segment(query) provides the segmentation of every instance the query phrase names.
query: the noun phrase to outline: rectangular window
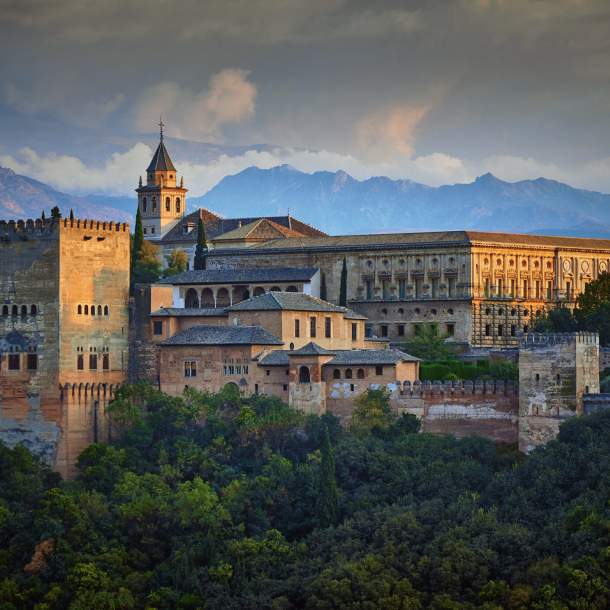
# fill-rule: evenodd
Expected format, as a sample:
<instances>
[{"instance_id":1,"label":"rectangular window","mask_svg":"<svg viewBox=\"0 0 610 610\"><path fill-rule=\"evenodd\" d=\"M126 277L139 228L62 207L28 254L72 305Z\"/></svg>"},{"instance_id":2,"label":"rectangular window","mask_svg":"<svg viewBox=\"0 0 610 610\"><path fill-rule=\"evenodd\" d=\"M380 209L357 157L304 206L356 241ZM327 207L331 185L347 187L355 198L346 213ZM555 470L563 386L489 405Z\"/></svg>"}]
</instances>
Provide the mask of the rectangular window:
<instances>
[{"instance_id":1,"label":"rectangular window","mask_svg":"<svg viewBox=\"0 0 610 610\"><path fill-rule=\"evenodd\" d=\"M401 324L397 325L397 332L398 336L403 337L405 333L405 328L404 324Z\"/></svg>"},{"instance_id":2,"label":"rectangular window","mask_svg":"<svg viewBox=\"0 0 610 610\"><path fill-rule=\"evenodd\" d=\"M491 337L491 326L488 324L486 324L485 327L485 336L489 337L490 335Z\"/></svg>"},{"instance_id":3,"label":"rectangular window","mask_svg":"<svg viewBox=\"0 0 610 610\"><path fill-rule=\"evenodd\" d=\"M77 357L77 370L84 370L84 358L83 354L78 354Z\"/></svg>"},{"instance_id":4,"label":"rectangular window","mask_svg":"<svg viewBox=\"0 0 610 610\"><path fill-rule=\"evenodd\" d=\"M286 391L288 390L288 386L287 384L283 384L283 390Z\"/></svg>"},{"instance_id":5,"label":"rectangular window","mask_svg":"<svg viewBox=\"0 0 610 610\"><path fill-rule=\"evenodd\" d=\"M423 293L423 279L420 277L416 277L415 280L415 297L417 298L421 298Z\"/></svg>"},{"instance_id":6,"label":"rectangular window","mask_svg":"<svg viewBox=\"0 0 610 610\"><path fill-rule=\"evenodd\" d=\"M388 326L386 325L381 325L380 329L381 335L381 337L387 337L388 335Z\"/></svg>"},{"instance_id":7,"label":"rectangular window","mask_svg":"<svg viewBox=\"0 0 610 610\"><path fill-rule=\"evenodd\" d=\"M153 324L153 331L154 335L162 335L163 333L163 322L161 321L154 321Z\"/></svg>"},{"instance_id":8,"label":"rectangular window","mask_svg":"<svg viewBox=\"0 0 610 610\"><path fill-rule=\"evenodd\" d=\"M373 333L373 328L371 324L367 323L365 323L365 337L368 338L372 337Z\"/></svg>"},{"instance_id":9,"label":"rectangular window","mask_svg":"<svg viewBox=\"0 0 610 610\"><path fill-rule=\"evenodd\" d=\"M498 278L497 283L497 296L499 297L503 297L503 282L502 278Z\"/></svg>"},{"instance_id":10,"label":"rectangular window","mask_svg":"<svg viewBox=\"0 0 610 610\"><path fill-rule=\"evenodd\" d=\"M37 354L28 354L27 357L27 366L28 370L37 370L38 366L38 358Z\"/></svg>"},{"instance_id":11,"label":"rectangular window","mask_svg":"<svg viewBox=\"0 0 610 610\"><path fill-rule=\"evenodd\" d=\"M357 325L356 323L352 323L351 326L351 331L352 341L356 341L357 339Z\"/></svg>"},{"instance_id":12,"label":"rectangular window","mask_svg":"<svg viewBox=\"0 0 610 610\"><path fill-rule=\"evenodd\" d=\"M332 332L332 322L330 317L325 317L325 337L327 338L331 338Z\"/></svg>"},{"instance_id":13,"label":"rectangular window","mask_svg":"<svg viewBox=\"0 0 610 610\"><path fill-rule=\"evenodd\" d=\"M317 321L316 317L311 317L310 320L310 336L311 338L315 338L317 333Z\"/></svg>"},{"instance_id":14,"label":"rectangular window","mask_svg":"<svg viewBox=\"0 0 610 610\"><path fill-rule=\"evenodd\" d=\"M566 295L569 301L570 299L571 301L572 293L571 282L567 282L566 285Z\"/></svg>"},{"instance_id":15,"label":"rectangular window","mask_svg":"<svg viewBox=\"0 0 610 610\"><path fill-rule=\"evenodd\" d=\"M389 299L390 297L390 280L386 279L383 279L381 283L382 283L382 291L383 299Z\"/></svg>"},{"instance_id":16,"label":"rectangular window","mask_svg":"<svg viewBox=\"0 0 610 610\"><path fill-rule=\"evenodd\" d=\"M299 336L300 338L300 321L299 319L295 319L294 322L294 336L298 338Z\"/></svg>"},{"instance_id":17,"label":"rectangular window","mask_svg":"<svg viewBox=\"0 0 610 610\"><path fill-rule=\"evenodd\" d=\"M254 393L258 395L259 393L259 385L257 384L255 384L255 388Z\"/></svg>"},{"instance_id":18,"label":"rectangular window","mask_svg":"<svg viewBox=\"0 0 610 610\"><path fill-rule=\"evenodd\" d=\"M376 375L379 376L383 375L383 366L381 365L376 365L375 370Z\"/></svg>"},{"instance_id":19,"label":"rectangular window","mask_svg":"<svg viewBox=\"0 0 610 610\"><path fill-rule=\"evenodd\" d=\"M516 287L516 283L515 279L511 279L510 282L510 296L514 298L516 295L515 296Z\"/></svg>"},{"instance_id":20,"label":"rectangular window","mask_svg":"<svg viewBox=\"0 0 610 610\"><path fill-rule=\"evenodd\" d=\"M89 357L89 369L92 370L97 370L97 354L90 354Z\"/></svg>"},{"instance_id":21,"label":"rectangular window","mask_svg":"<svg viewBox=\"0 0 610 610\"><path fill-rule=\"evenodd\" d=\"M454 297L455 295L456 280L455 277L451 277L447 278L447 285L448 297Z\"/></svg>"},{"instance_id":22,"label":"rectangular window","mask_svg":"<svg viewBox=\"0 0 610 610\"><path fill-rule=\"evenodd\" d=\"M538 280L536 280L535 285L535 289L536 299L540 299L541 297L541 282Z\"/></svg>"},{"instance_id":23,"label":"rectangular window","mask_svg":"<svg viewBox=\"0 0 610 610\"><path fill-rule=\"evenodd\" d=\"M504 336L503 335L503 326L504 325L500 324L497 329L497 335L500 337Z\"/></svg>"},{"instance_id":24,"label":"rectangular window","mask_svg":"<svg viewBox=\"0 0 610 610\"><path fill-rule=\"evenodd\" d=\"M431 292L432 298L438 298L439 288L439 279L437 278L432 278L431 281Z\"/></svg>"},{"instance_id":25,"label":"rectangular window","mask_svg":"<svg viewBox=\"0 0 610 610\"><path fill-rule=\"evenodd\" d=\"M488 297L489 295L490 297L490 280L489 278L485 278L484 283L484 296Z\"/></svg>"},{"instance_id":26,"label":"rectangular window","mask_svg":"<svg viewBox=\"0 0 610 610\"><path fill-rule=\"evenodd\" d=\"M547 295L546 297L548 301L552 300L552 283L553 282L549 281L547 283Z\"/></svg>"},{"instance_id":27,"label":"rectangular window","mask_svg":"<svg viewBox=\"0 0 610 610\"><path fill-rule=\"evenodd\" d=\"M109 362L109 355L108 353L104 353L102 356L102 369L104 370L108 370L110 369Z\"/></svg>"},{"instance_id":28,"label":"rectangular window","mask_svg":"<svg viewBox=\"0 0 610 610\"><path fill-rule=\"evenodd\" d=\"M523 295L522 293L523 298L528 298L529 294L528 280L524 278L523 283Z\"/></svg>"},{"instance_id":29,"label":"rectangular window","mask_svg":"<svg viewBox=\"0 0 610 610\"><path fill-rule=\"evenodd\" d=\"M413 335L415 336L419 336L421 331L421 325L419 324L413 324Z\"/></svg>"},{"instance_id":30,"label":"rectangular window","mask_svg":"<svg viewBox=\"0 0 610 610\"><path fill-rule=\"evenodd\" d=\"M196 361L185 361L184 364L184 374L185 378L193 378L197 376L197 374Z\"/></svg>"},{"instance_id":31,"label":"rectangular window","mask_svg":"<svg viewBox=\"0 0 610 610\"><path fill-rule=\"evenodd\" d=\"M447 336L452 337L455 335L455 324L453 323L447 323L446 326L446 332Z\"/></svg>"},{"instance_id":32,"label":"rectangular window","mask_svg":"<svg viewBox=\"0 0 610 610\"><path fill-rule=\"evenodd\" d=\"M147 233L147 229L145 226L143 229L143 234L146 235Z\"/></svg>"},{"instance_id":33,"label":"rectangular window","mask_svg":"<svg viewBox=\"0 0 610 610\"><path fill-rule=\"evenodd\" d=\"M405 299L406 297L406 280L404 279L399 279L398 282L399 294L399 298L401 299Z\"/></svg>"},{"instance_id":34,"label":"rectangular window","mask_svg":"<svg viewBox=\"0 0 610 610\"><path fill-rule=\"evenodd\" d=\"M9 354L8 357L8 369L11 370L20 370L20 355L18 354Z\"/></svg>"},{"instance_id":35,"label":"rectangular window","mask_svg":"<svg viewBox=\"0 0 610 610\"><path fill-rule=\"evenodd\" d=\"M510 333L512 337L516 336L516 327L513 323L511 326Z\"/></svg>"},{"instance_id":36,"label":"rectangular window","mask_svg":"<svg viewBox=\"0 0 610 610\"><path fill-rule=\"evenodd\" d=\"M365 281L365 289L366 299L370 301L373 297L373 281L369 279L368 279L366 280Z\"/></svg>"}]
</instances>

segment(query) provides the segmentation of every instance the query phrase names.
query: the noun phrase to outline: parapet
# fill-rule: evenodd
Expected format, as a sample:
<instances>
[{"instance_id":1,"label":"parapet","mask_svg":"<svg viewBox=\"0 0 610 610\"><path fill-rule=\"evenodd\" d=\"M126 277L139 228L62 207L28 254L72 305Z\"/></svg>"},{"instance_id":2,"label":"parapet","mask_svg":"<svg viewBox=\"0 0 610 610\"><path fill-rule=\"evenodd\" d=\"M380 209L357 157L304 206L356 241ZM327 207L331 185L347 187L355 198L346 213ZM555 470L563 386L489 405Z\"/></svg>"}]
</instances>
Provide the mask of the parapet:
<instances>
[{"instance_id":1,"label":"parapet","mask_svg":"<svg viewBox=\"0 0 610 610\"><path fill-rule=\"evenodd\" d=\"M519 348L528 350L547 347L552 345L563 344L582 344L599 345L599 337L598 333L592 332L581 331L570 333L530 333L524 334L520 340Z\"/></svg>"},{"instance_id":2,"label":"parapet","mask_svg":"<svg viewBox=\"0 0 610 610\"><path fill-rule=\"evenodd\" d=\"M129 233L130 228L128 223L82 219L52 218L43 220L39 218L35 219L0 221L0 242L24 241L48 238L55 236L59 228L81 230L94 230L98 232L124 232Z\"/></svg>"},{"instance_id":3,"label":"parapet","mask_svg":"<svg viewBox=\"0 0 610 610\"><path fill-rule=\"evenodd\" d=\"M408 381L396 383L397 389L401 395L414 398L442 397L455 399L460 397L471 396L518 396L518 386L513 380L479 380L451 381L418 381L412 382Z\"/></svg>"},{"instance_id":4,"label":"parapet","mask_svg":"<svg viewBox=\"0 0 610 610\"><path fill-rule=\"evenodd\" d=\"M125 232L129 233L129 224L118 222L83 219L74 219L62 218L60 221L61 225L66 229L103 231L110 232Z\"/></svg>"}]
</instances>

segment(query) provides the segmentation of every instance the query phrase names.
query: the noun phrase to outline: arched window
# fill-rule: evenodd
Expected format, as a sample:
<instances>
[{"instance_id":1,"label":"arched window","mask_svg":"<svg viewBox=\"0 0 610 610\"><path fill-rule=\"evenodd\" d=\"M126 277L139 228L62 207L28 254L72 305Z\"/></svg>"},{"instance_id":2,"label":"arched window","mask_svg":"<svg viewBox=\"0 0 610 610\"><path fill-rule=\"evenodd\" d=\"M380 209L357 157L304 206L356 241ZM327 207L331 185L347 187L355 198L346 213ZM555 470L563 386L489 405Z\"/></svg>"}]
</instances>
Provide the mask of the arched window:
<instances>
[{"instance_id":1,"label":"arched window","mask_svg":"<svg viewBox=\"0 0 610 610\"><path fill-rule=\"evenodd\" d=\"M95 309L95 305L91 305L90 311L92 316L95 316L96 311Z\"/></svg>"},{"instance_id":2,"label":"arched window","mask_svg":"<svg viewBox=\"0 0 610 610\"><path fill-rule=\"evenodd\" d=\"M80 303L77 307L77 311L78 315L82 315L82 306Z\"/></svg>"},{"instance_id":3,"label":"arched window","mask_svg":"<svg viewBox=\"0 0 610 610\"><path fill-rule=\"evenodd\" d=\"M88 310L88 305L84 305L84 314L87 315L88 315L89 311Z\"/></svg>"},{"instance_id":4,"label":"arched window","mask_svg":"<svg viewBox=\"0 0 610 610\"><path fill-rule=\"evenodd\" d=\"M109 314L109 309L108 305L105 305L104 308L104 316L108 316Z\"/></svg>"},{"instance_id":5,"label":"arched window","mask_svg":"<svg viewBox=\"0 0 610 610\"><path fill-rule=\"evenodd\" d=\"M230 297L228 289L223 287L219 289L217 293L216 304L217 307L228 307L230 304Z\"/></svg>"},{"instance_id":6,"label":"arched window","mask_svg":"<svg viewBox=\"0 0 610 610\"><path fill-rule=\"evenodd\" d=\"M201 307L208 307L213 308L215 305L214 296L213 291L209 288L204 288L202 292L201 299Z\"/></svg>"},{"instance_id":7,"label":"arched window","mask_svg":"<svg viewBox=\"0 0 610 610\"><path fill-rule=\"evenodd\" d=\"M289 345L289 348L291 351L294 350L294 346L295 347L293 342L292 341Z\"/></svg>"},{"instance_id":8,"label":"arched window","mask_svg":"<svg viewBox=\"0 0 610 610\"><path fill-rule=\"evenodd\" d=\"M189 288L186 293L185 300L185 308L199 308L199 300L198 295L196 290L192 288Z\"/></svg>"},{"instance_id":9,"label":"arched window","mask_svg":"<svg viewBox=\"0 0 610 610\"><path fill-rule=\"evenodd\" d=\"M295 293L299 291L298 290L296 286L291 285L286 288L286 292L291 292Z\"/></svg>"},{"instance_id":10,"label":"arched window","mask_svg":"<svg viewBox=\"0 0 610 610\"><path fill-rule=\"evenodd\" d=\"M171 202L170 197L166 197L165 202L165 208L167 212L170 212L171 210Z\"/></svg>"},{"instance_id":11,"label":"arched window","mask_svg":"<svg viewBox=\"0 0 610 610\"><path fill-rule=\"evenodd\" d=\"M152 198L152 210L155 211L156 211L157 203L156 197L154 195Z\"/></svg>"},{"instance_id":12,"label":"arched window","mask_svg":"<svg viewBox=\"0 0 610 610\"><path fill-rule=\"evenodd\" d=\"M23 318L27 317L27 307L26 305L22 305L21 308L21 317Z\"/></svg>"},{"instance_id":13,"label":"arched window","mask_svg":"<svg viewBox=\"0 0 610 610\"><path fill-rule=\"evenodd\" d=\"M254 289L253 295L254 297L259 296L265 294L265 290L264 288L259 286Z\"/></svg>"},{"instance_id":14,"label":"arched window","mask_svg":"<svg viewBox=\"0 0 610 610\"><path fill-rule=\"evenodd\" d=\"M306 366L301 366L299 370L299 382L302 383L310 383L310 372L308 367Z\"/></svg>"},{"instance_id":15,"label":"arched window","mask_svg":"<svg viewBox=\"0 0 610 610\"><path fill-rule=\"evenodd\" d=\"M361 368L357 370L357 378L360 379L364 379L365 377L365 373L364 369Z\"/></svg>"},{"instance_id":16,"label":"arched window","mask_svg":"<svg viewBox=\"0 0 610 610\"><path fill-rule=\"evenodd\" d=\"M348 369L345 370L345 378L348 379L352 379L353 375L352 374L352 370L348 368Z\"/></svg>"},{"instance_id":17,"label":"arched window","mask_svg":"<svg viewBox=\"0 0 610 610\"><path fill-rule=\"evenodd\" d=\"M333 372L333 379L340 379L341 377L340 373L340 369L334 369Z\"/></svg>"},{"instance_id":18,"label":"arched window","mask_svg":"<svg viewBox=\"0 0 610 610\"><path fill-rule=\"evenodd\" d=\"M180 197L177 197L176 200L176 212L179 213L181 212L181 202Z\"/></svg>"},{"instance_id":19,"label":"arched window","mask_svg":"<svg viewBox=\"0 0 610 610\"><path fill-rule=\"evenodd\" d=\"M99 305L97 307L97 313L100 317L102 314L102 307L103 306Z\"/></svg>"},{"instance_id":20,"label":"arched window","mask_svg":"<svg viewBox=\"0 0 610 610\"><path fill-rule=\"evenodd\" d=\"M146 212L147 210L147 198L145 197L143 197L142 202L142 208L143 212Z\"/></svg>"},{"instance_id":21,"label":"arched window","mask_svg":"<svg viewBox=\"0 0 610 610\"><path fill-rule=\"evenodd\" d=\"M8 314L9 310L8 305L4 305L2 309L2 315L6 317Z\"/></svg>"},{"instance_id":22,"label":"arched window","mask_svg":"<svg viewBox=\"0 0 610 610\"><path fill-rule=\"evenodd\" d=\"M17 305L13 305L12 307L12 311L11 312L13 317L16 317L18 314L18 307Z\"/></svg>"},{"instance_id":23,"label":"arched window","mask_svg":"<svg viewBox=\"0 0 610 610\"><path fill-rule=\"evenodd\" d=\"M32 316L36 316L37 314L37 306L34 304L32 304L30 308L30 313Z\"/></svg>"}]
</instances>

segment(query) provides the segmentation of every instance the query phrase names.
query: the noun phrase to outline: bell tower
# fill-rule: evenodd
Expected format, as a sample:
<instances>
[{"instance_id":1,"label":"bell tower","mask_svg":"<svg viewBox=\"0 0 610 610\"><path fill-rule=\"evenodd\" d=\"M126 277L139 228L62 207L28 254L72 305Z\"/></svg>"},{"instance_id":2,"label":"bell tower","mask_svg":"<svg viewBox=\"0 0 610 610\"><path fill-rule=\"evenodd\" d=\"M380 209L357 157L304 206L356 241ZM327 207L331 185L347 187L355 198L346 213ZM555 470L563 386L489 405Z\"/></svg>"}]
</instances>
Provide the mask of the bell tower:
<instances>
[{"instance_id":1,"label":"bell tower","mask_svg":"<svg viewBox=\"0 0 610 610\"><path fill-rule=\"evenodd\" d=\"M163 131L164 123L160 119L160 142L146 171L146 182L144 186L141 178L137 189L138 199L138 205L141 215L143 230L146 239L153 240L162 238L185 214L187 189L183 185L182 177L178 187L176 170L165 146Z\"/></svg>"}]
</instances>

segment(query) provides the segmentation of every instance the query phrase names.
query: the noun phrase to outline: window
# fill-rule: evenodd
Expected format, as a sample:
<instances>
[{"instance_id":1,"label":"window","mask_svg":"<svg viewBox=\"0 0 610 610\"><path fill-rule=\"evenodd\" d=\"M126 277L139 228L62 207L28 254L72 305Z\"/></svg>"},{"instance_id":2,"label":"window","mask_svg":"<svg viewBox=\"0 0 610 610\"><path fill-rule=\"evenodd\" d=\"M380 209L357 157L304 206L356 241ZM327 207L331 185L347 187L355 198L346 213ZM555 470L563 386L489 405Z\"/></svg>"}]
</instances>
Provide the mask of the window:
<instances>
[{"instance_id":1,"label":"window","mask_svg":"<svg viewBox=\"0 0 610 610\"><path fill-rule=\"evenodd\" d=\"M561 382L561 378L560 374L557 374L556 376L556 380L557 384L560 384Z\"/></svg>"},{"instance_id":2,"label":"window","mask_svg":"<svg viewBox=\"0 0 610 610\"><path fill-rule=\"evenodd\" d=\"M300 321L299 319L295 319L294 322L294 336L298 338L299 336L300 338Z\"/></svg>"},{"instance_id":3,"label":"window","mask_svg":"<svg viewBox=\"0 0 610 610\"><path fill-rule=\"evenodd\" d=\"M497 335L500 337L504 336L503 335L503 326L504 325L500 324L497 329Z\"/></svg>"},{"instance_id":4,"label":"window","mask_svg":"<svg viewBox=\"0 0 610 610\"><path fill-rule=\"evenodd\" d=\"M155 234L155 228L153 227L152 226L150 230L151 234Z\"/></svg>"},{"instance_id":5,"label":"window","mask_svg":"<svg viewBox=\"0 0 610 610\"><path fill-rule=\"evenodd\" d=\"M332 330L332 321L330 317L325 317L325 338L331 338Z\"/></svg>"},{"instance_id":6,"label":"window","mask_svg":"<svg viewBox=\"0 0 610 610\"><path fill-rule=\"evenodd\" d=\"M8 369L11 370L20 370L20 355L18 354L9 354L8 357Z\"/></svg>"},{"instance_id":7,"label":"window","mask_svg":"<svg viewBox=\"0 0 610 610\"><path fill-rule=\"evenodd\" d=\"M287 384L283 384L283 390L286 391L288 390L288 386Z\"/></svg>"},{"instance_id":8,"label":"window","mask_svg":"<svg viewBox=\"0 0 610 610\"><path fill-rule=\"evenodd\" d=\"M143 229L143 234L146 235L147 233L147 229L145 226Z\"/></svg>"},{"instance_id":9,"label":"window","mask_svg":"<svg viewBox=\"0 0 610 610\"><path fill-rule=\"evenodd\" d=\"M9 310L7 305L4 305L2 309L2 314L5 318L6 317L8 316L8 312Z\"/></svg>"},{"instance_id":10,"label":"window","mask_svg":"<svg viewBox=\"0 0 610 610\"><path fill-rule=\"evenodd\" d=\"M535 375L535 381L538 383L540 380L540 376L537 372Z\"/></svg>"},{"instance_id":11,"label":"window","mask_svg":"<svg viewBox=\"0 0 610 610\"><path fill-rule=\"evenodd\" d=\"M487 296L485 297L490 296L490 280L489 278L485 278L484 283L484 295Z\"/></svg>"},{"instance_id":12,"label":"window","mask_svg":"<svg viewBox=\"0 0 610 610\"><path fill-rule=\"evenodd\" d=\"M399 297L401 299L405 299L406 297L406 280L404 279L399 279L398 281Z\"/></svg>"},{"instance_id":13,"label":"window","mask_svg":"<svg viewBox=\"0 0 610 610\"><path fill-rule=\"evenodd\" d=\"M142 200L142 206L143 212L146 212L147 210L147 199L145 196Z\"/></svg>"},{"instance_id":14,"label":"window","mask_svg":"<svg viewBox=\"0 0 610 610\"><path fill-rule=\"evenodd\" d=\"M438 297L439 287L439 279L437 278L432 278L431 283L431 289L433 299Z\"/></svg>"},{"instance_id":15,"label":"window","mask_svg":"<svg viewBox=\"0 0 610 610\"><path fill-rule=\"evenodd\" d=\"M523 328L523 332L526 333L527 333L529 328L528 325L524 325Z\"/></svg>"},{"instance_id":16,"label":"window","mask_svg":"<svg viewBox=\"0 0 610 610\"><path fill-rule=\"evenodd\" d=\"M389 299L391 295L390 294L390 281L387 279L383 279L381 283L382 285L382 298L385 299Z\"/></svg>"},{"instance_id":17,"label":"window","mask_svg":"<svg viewBox=\"0 0 610 610\"><path fill-rule=\"evenodd\" d=\"M89 369L92 370L97 370L97 354L93 353L89 353Z\"/></svg>"},{"instance_id":18,"label":"window","mask_svg":"<svg viewBox=\"0 0 610 610\"><path fill-rule=\"evenodd\" d=\"M152 210L155 211L156 211L157 203L156 197L153 196L152 201Z\"/></svg>"},{"instance_id":19,"label":"window","mask_svg":"<svg viewBox=\"0 0 610 610\"><path fill-rule=\"evenodd\" d=\"M333 379L340 379L341 377L340 370L338 369L334 369L333 372Z\"/></svg>"},{"instance_id":20,"label":"window","mask_svg":"<svg viewBox=\"0 0 610 610\"><path fill-rule=\"evenodd\" d=\"M18 307L17 305L13 305L12 307L12 311L11 312L13 317L16 317L18 314Z\"/></svg>"},{"instance_id":21,"label":"window","mask_svg":"<svg viewBox=\"0 0 610 610\"><path fill-rule=\"evenodd\" d=\"M82 305L79 304L77 308L77 312L80 316L82 313Z\"/></svg>"},{"instance_id":22,"label":"window","mask_svg":"<svg viewBox=\"0 0 610 610\"><path fill-rule=\"evenodd\" d=\"M571 300L572 295L572 291L571 282L566 282L566 295L569 300Z\"/></svg>"},{"instance_id":23,"label":"window","mask_svg":"<svg viewBox=\"0 0 610 610\"><path fill-rule=\"evenodd\" d=\"M77 357L77 370L84 370L84 358L83 354L78 354Z\"/></svg>"},{"instance_id":24,"label":"window","mask_svg":"<svg viewBox=\"0 0 610 610\"><path fill-rule=\"evenodd\" d=\"M415 277L415 297L417 298L421 298L423 291L423 280L421 277L417 277L416 279Z\"/></svg>"},{"instance_id":25,"label":"window","mask_svg":"<svg viewBox=\"0 0 610 610\"><path fill-rule=\"evenodd\" d=\"M491 336L491 326L488 324L486 324L485 327L485 336Z\"/></svg>"},{"instance_id":26,"label":"window","mask_svg":"<svg viewBox=\"0 0 610 610\"><path fill-rule=\"evenodd\" d=\"M310 337L315 338L316 336L317 326L317 322L316 317L311 317L310 320Z\"/></svg>"},{"instance_id":27,"label":"window","mask_svg":"<svg viewBox=\"0 0 610 610\"><path fill-rule=\"evenodd\" d=\"M523 298L528 298L529 290L528 281L529 280L525 279L523 281L523 295L522 293Z\"/></svg>"},{"instance_id":28,"label":"window","mask_svg":"<svg viewBox=\"0 0 610 610\"><path fill-rule=\"evenodd\" d=\"M511 279L510 282L510 296L514 298L516 295L515 296L516 287L516 283L515 279Z\"/></svg>"},{"instance_id":29,"label":"window","mask_svg":"<svg viewBox=\"0 0 610 610\"><path fill-rule=\"evenodd\" d=\"M357 378L359 379L363 379L365 378L365 374L364 369L361 368L357 370Z\"/></svg>"},{"instance_id":30,"label":"window","mask_svg":"<svg viewBox=\"0 0 610 610\"><path fill-rule=\"evenodd\" d=\"M30 370L37 370L38 366L38 358L37 354L28 353L27 358L27 369Z\"/></svg>"},{"instance_id":31,"label":"window","mask_svg":"<svg viewBox=\"0 0 610 610\"><path fill-rule=\"evenodd\" d=\"M95 305L91 305L90 312L91 310L91 315L94 316L95 316Z\"/></svg>"},{"instance_id":32,"label":"window","mask_svg":"<svg viewBox=\"0 0 610 610\"><path fill-rule=\"evenodd\" d=\"M32 304L30 310L31 317L32 316L36 316L38 312L37 311L37 306L34 304Z\"/></svg>"},{"instance_id":33,"label":"window","mask_svg":"<svg viewBox=\"0 0 610 610\"><path fill-rule=\"evenodd\" d=\"M455 277L451 277L447 278L447 296L450 297L454 297L455 295L456 279Z\"/></svg>"},{"instance_id":34,"label":"window","mask_svg":"<svg viewBox=\"0 0 610 610\"><path fill-rule=\"evenodd\" d=\"M365 295L367 300L371 300L373 297L373 282L371 279L367 279L366 281L365 279Z\"/></svg>"},{"instance_id":35,"label":"window","mask_svg":"<svg viewBox=\"0 0 610 610\"><path fill-rule=\"evenodd\" d=\"M497 283L497 295L498 297L502 297L503 295L503 282L502 278L498 278Z\"/></svg>"},{"instance_id":36,"label":"window","mask_svg":"<svg viewBox=\"0 0 610 610\"><path fill-rule=\"evenodd\" d=\"M375 373L378 377L379 376L383 375L383 366L381 365L376 365L375 369Z\"/></svg>"},{"instance_id":37,"label":"window","mask_svg":"<svg viewBox=\"0 0 610 610\"><path fill-rule=\"evenodd\" d=\"M404 324L401 324L397 325L397 332L398 336L404 336L405 332L405 328Z\"/></svg>"},{"instance_id":38,"label":"window","mask_svg":"<svg viewBox=\"0 0 610 610\"><path fill-rule=\"evenodd\" d=\"M309 368L306 366L301 366L299 370L299 382L302 383L310 383L310 375Z\"/></svg>"},{"instance_id":39,"label":"window","mask_svg":"<svg viewBox=\"0 0 610 610\"><path fill-rule=\"evenodd\" d=\"M452 337L455 335L455 324L453 323L447 323L446 326L446 332L447 336Z\"/></svg>"},{"instance_id":40,"label":"window","mask_svg":"<svg viewBox=\"0 0 610 610\"><path fill-rule=\"evenodd\" d=\"M109 307L110 306L106 305L104 307L104 316L109 316Z\"/></svg>"},{"instance_id":41,"label":"window","mask_svg":"<svg viewBox=\"0 0 610 610\"><path fill-rule=\"evenodd\" d=\"M345 370L345 379L352 379L353 376L352 369L349 368Z\"/></svg>"},{"instance_id":42,"label":"window","mask_svg":"<svg viewBox=\"0 0 610 610\"><path fill-rule=\"evenodd\" d=\"M84 314L87 315L88 315L89 311L88 310L88 305L84 305Z\"/></svg>"},{"instance_id":43,"label":"window","mask_svg":"<svg viewBox=\"0 0 610 610\"><path fill-rule=\"evenodd\" d=\"M21 308L21 316L22 318L26 318L27 316L27 307L26 305L22 305Z\"/></svg>"},{"instance_id":44,"label":"window","mask_svg":"<svg viewBox=\"0 0 610 610\"><path fill-rule=\"evenodd\" d=\"M110 369L109 362L109 355L108 353L104 353L102 356L102 369L104 370L108 370Z\"/></svg>"},{"instance_id":45,"label":"window","mask_svg":"<svg viewBox=\"0 0 610 610\"><path fill-rule=\"evenodd\" d=\"M535 283L535 295L536 299L540 299L542 295L541 294L541 282L538 280L536 280Z\"/></svg>"},{"instance_id":46,"label":"window","mask_svg":"<svg viewBox=\"0 0 610 610\"><path fill-rule=\"evenodd\" d=\"M351 326L351 333L352 341L356 341L357 339L357 325L356 323L352 323Z\"/></svg>"},{"instance_id":47,"label":"window","mask_svg":"<svg viewBox=\"0 0 610 610\"><path fill-rule=\"evenodd\" d=\"M177 197L176 200L176 213L180 213L181 211L181 204L180 197Z\"/></svg>"},{"instance_id":48,"label":"window","mask_svg":"<svg viewBox=\"0 0 610 610\"><path fill-rule=\"evenodd\" d=\"M185 378L193 378L197 376L196 365L196 361L185 361L184 364L184 374Z\"/></svg>"},{"instance_id":49,"label":"window","mask_svg":"<svg viewBox=\"0 0 610 610\"><path fill-rule=\"evenodd\" d=\"M99 305L97 307L97 313L100 317L102 314L102 307L103 306Z\"/></svg>"},{"instance_id":50,"label":"window","mask_svg":"<svg viewBox=\"0 0 610 610\"><path fill-rule=\"evenodd\" d=\"M171 210L171 202L170 197L166 197L165 202L165 208L167 212L170 212Z\"/></svg>"},{"instance_id":51,"label":"window","mask_svg":"<svg viewBox=\"0 0 610 610\"><path fill-rule=\"evenodd\" d=\"M154 321L153 324L153 334L158 336L163 334L163 322L161 321Z\"/></svg>"},{"instance_id":52,"label":"window","mask_svg":"<svg viewBox=\"0 0 610 610\"><path fill-rule=\"evenodd\" d=\"M254 392L257 396L259 393L259 385L257 384L255 384L255 390Z\"/></svg>"},{"instance_id":53,"label":"window","mask_svg":"<svg viewBox=\"0 0 610 610\"><path fill-rule=\"evenodd\" d=\"M513 324L512 324L510 329L510 333L512 337L515 337L516 335L516 326Z\"/></svg>"},{"instance_id":54,"label":"window","mask_svg":"<svg viewBox=\"0 0 610 610\"><path fill-rule=\"evenodd\" d=\"M388 335L388 326L386 325L381 325L380 329L381 335L381 337L387 337Z\"/></svg>"},{"instance_id":55,"label":"window","mask_svg":"<svg viewBox=\"0 0 610 610\"><path fill-rule=\"evenodd\" d=\"M546 296L547 300L551 300L552 298L552 281L548 281L547 283L547 287Z\"/></svg>"}]
</instances>

